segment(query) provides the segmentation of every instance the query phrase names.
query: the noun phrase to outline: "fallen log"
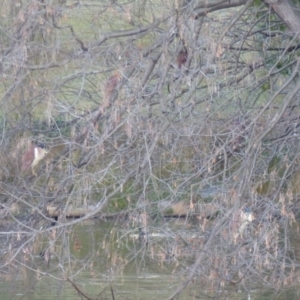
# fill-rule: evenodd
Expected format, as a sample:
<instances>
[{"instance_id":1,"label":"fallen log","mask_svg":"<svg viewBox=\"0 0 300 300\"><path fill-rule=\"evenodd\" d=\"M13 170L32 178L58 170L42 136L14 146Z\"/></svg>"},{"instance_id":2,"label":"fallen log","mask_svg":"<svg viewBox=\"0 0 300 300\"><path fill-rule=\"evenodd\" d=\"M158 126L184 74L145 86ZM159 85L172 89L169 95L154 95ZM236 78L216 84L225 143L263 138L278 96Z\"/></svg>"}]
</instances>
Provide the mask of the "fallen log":
<instances>
[{"instance_id":1,"label":"fallen log","mask_svg":"<svg viewBox=\"0 0 300 300\"><path fill-rule=\"evenodd\" d=\"M166 202L160 203L158 206L158 211L162 216L167 217L176 217L199 216L203 218L209 218L213 216L218 212L218 208L214 205L210 204L204 204L200 205L195 209L191 209L185 202L181 201L176 203ZM82 217L95 211L97 207L92 205L80 207L69 206L65 208L61 206L48 205L47 210L49 217L56 218L62 215L69 218L77 218ZM124 214L124 212L118 212L120 213L105 214L101 214L101 218L112 218L117 217Z\"/></svg>"},{"instance_id":2,"label":"fallen log","mask_svg":"<svg viewBox=\"0 0 300 300\"><path fill-rule=\"evenodd\" d=\"M75 218L81 217L93 212L96 208L96 206L91 206L77 207L69 206L66 208L59 206L48 205L47 208L48 215L51 217L57 217L63 215L66 217L70 218L74 217Z\"/></svg>"}]
</instances>

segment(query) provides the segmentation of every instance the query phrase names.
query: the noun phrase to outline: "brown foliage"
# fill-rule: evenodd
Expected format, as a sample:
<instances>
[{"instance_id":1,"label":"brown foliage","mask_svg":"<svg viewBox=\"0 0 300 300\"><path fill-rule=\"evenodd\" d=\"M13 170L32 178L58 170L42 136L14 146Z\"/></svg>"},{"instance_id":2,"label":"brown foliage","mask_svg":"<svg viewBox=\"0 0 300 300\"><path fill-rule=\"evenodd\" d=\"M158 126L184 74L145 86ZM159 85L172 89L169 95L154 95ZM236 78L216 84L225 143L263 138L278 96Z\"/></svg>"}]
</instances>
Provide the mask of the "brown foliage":
<instances>
[{"instance_id":1,"label":"brown foliage","mask_svg":"<svg viewBox=\"0 0 300 300\"><path fill-rule=\"evenodd\" d=\"M188 52L186 48L185 48L183 49L179 52L179 53L177 57L177 64L178 68L182 68L186 63L188 58Z\"/></svg>"}]
</instances>

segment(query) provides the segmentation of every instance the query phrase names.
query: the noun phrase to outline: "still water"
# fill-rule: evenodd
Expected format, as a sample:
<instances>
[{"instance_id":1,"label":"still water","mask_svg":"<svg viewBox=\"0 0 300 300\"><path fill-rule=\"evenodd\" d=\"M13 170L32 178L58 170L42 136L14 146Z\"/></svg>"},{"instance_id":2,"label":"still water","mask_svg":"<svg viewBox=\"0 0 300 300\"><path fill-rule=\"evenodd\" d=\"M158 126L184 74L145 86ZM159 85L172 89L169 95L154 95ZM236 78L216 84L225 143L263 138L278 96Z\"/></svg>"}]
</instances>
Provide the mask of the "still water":
<instances>
[{"instance_id":1,"label":"still water","mask_svg":"<svg viewBox=\"0 0 300 300\"><path fill-rule=\"evenodd\" d=\"M160 242L151 250L144 242L135 239L136 231L115 229L110 223L100 222L89 222L76 225L74 229L54 233L49 237L42 236L36 239L36 243L31 249L27 249L22 255L17 256L15 262L1 274L0 291L0 300L13 299L110 299L151 300L166 299L170 297L184 279L184 268L175 260L167 260ZM298 289L284 291L278 296L262 289L254 288L247 292L229 287L222 288L219 293L212 293L199 282L195 280L175 299L231 299L235 300L266 299L299 299L299 293ZM41 253L44 249L51 249L51 258L47 263Z\"/></svg>"}]
</instances>

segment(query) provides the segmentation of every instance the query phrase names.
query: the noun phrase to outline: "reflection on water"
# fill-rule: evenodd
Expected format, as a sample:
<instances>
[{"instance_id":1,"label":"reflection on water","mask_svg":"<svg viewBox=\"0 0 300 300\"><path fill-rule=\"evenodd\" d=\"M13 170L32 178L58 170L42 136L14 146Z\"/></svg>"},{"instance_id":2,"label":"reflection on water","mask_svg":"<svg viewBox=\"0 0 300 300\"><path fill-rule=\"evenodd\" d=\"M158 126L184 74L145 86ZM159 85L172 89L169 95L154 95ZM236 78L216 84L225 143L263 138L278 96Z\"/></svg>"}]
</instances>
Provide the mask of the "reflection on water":
<instances>
[{"instance_id":1,"label":"reflection on water","mask_svg":"<svg viewBox=\"0 0 300 300\"><path fill-rule=\"evenodd\" d=\"M130 299L134 300L167 299L177 289L179 284L184 280L184 273L190 266L182 264L176 259L179 249L172 249L171 235L166 234L162 241L158 231L153 238L157 240L153 245L130 237L137 233L134 229L128 230L116 229L109 223L99 222L79 224L71 231L66 230L56 233L56 244L43 243L43 237L38 241L42 248L34 247L26 253L17 258L16 264L1 275L0 290L0 299L85 299L77 292L81 292L92 299ZM236 291L234 287L221 288L218 295L214 290L213 299L273 299L272 294L253 289L249 294L241 291ZM209 287L205 287L195 280L175 299L207 299L210 294ZM276 299L298 299L297 291L289 290ZM45 261L45 251L49 251L49 261ZM165 253L166 243L170 245L169 253ZM195 238L195 233L191 227L191 237ZM289 298L281 298L284 294ZM173 250L174 256L170 255ZM164 232L168 232L165 227Z\"/></svg>"}]
</instances>

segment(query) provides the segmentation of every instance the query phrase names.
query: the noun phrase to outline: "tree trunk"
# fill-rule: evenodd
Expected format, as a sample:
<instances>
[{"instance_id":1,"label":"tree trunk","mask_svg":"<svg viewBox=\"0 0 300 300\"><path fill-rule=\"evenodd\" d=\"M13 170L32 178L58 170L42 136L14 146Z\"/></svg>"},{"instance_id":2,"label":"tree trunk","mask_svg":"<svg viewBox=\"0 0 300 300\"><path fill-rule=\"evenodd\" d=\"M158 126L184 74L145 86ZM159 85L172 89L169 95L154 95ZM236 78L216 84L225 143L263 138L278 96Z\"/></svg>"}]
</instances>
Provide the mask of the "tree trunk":
<instances>
[{"instance_id":1,"label":"tree trunk","mask_svg":"<svg viewBox=\"0 0 300 300\"><path fill-rule=\"evenodd\" d=\"M293 33L298 35L298 39L300 42L300 13L298 8L289 0L264 0L265 4L271 7L278 16L290 29Z\"/></svg>"}]
</instances>

